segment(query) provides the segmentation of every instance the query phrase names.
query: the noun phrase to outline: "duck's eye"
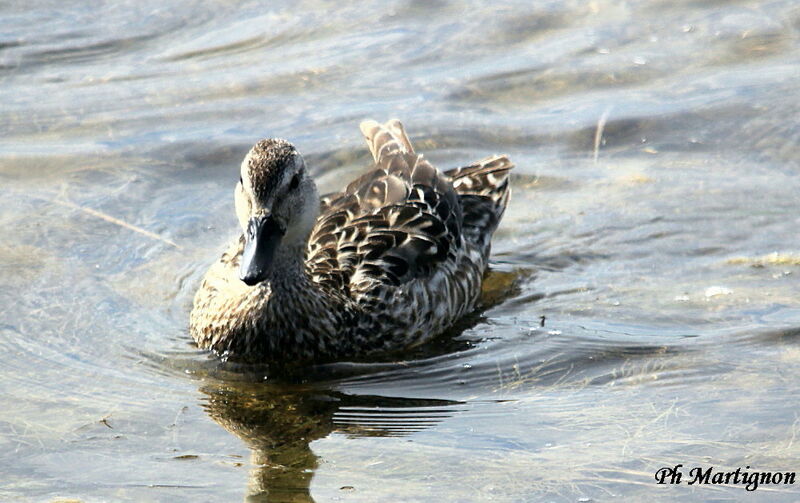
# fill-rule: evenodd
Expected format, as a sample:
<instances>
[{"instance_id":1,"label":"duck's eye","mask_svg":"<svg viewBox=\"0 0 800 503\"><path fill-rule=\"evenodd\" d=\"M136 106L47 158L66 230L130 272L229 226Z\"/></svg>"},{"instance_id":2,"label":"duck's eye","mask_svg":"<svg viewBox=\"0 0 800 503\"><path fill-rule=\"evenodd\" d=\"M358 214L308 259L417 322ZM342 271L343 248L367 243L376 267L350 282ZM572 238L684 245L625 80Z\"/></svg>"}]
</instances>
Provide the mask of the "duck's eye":
<instances>
[{"instance_id":1,"label":"duck's eye","mask_svg":"<svg viewBox=\"0 0 800 503\"><path fill-rule=\"evenodd\" d=\"M243 180L241 175L240 174L239 180L239 184L243 185Z\"/></svg>"},{"instance_id":2,"label":"duck's eye","mask_svg":"<svg viewBox=\"0 0 800 503\"><path fill-rule=\"evenodd\" d=\"M300 182L300 178L299 174L295 174L290 182L289 186L290 190L294 190L298 187Z\"/></svg>"}]
</instances>

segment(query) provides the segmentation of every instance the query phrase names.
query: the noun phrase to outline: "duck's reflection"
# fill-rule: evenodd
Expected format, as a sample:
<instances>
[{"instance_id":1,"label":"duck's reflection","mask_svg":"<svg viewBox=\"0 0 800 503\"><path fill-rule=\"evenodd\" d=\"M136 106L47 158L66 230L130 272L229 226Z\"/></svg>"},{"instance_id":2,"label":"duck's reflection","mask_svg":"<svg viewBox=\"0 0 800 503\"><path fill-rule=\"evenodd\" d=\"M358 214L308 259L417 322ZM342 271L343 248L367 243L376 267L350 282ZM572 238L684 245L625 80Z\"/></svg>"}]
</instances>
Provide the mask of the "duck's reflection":
<instances>
[{"instance_id":1,"label":"duck's reflection","mask_svg":"<svg viewBox=\"0 0 800 503\"><path fill-rule=\"evenodd\" d=\"M270 373L268 367L238 366L229 362L207 377L201 391L207 396L204 405L209 415L227 430L239 437L251 448L251 468L246 501L295 502L312 502L308 487L319 462L308 444L337 431L351 437L408 435L434 425L465 408L462 402L433 399L410 399L363 395L350 395L318 386L310 387L263 382L263 376ZM459 321L451 330L426 344L404 352L403 358L411 362L455 354L470 349L472 343L456 338L462 331L480 322L483 316L477 312ZM491 270L484 281L482 304L485 309L496 305L518 293L518 281L529 273L516 269L510 272ZM297 368L286 375L296 383L307 378L319 383L333 377L369 374L370 370L381 370L380 363L376 367L358 366L351 369L346 365L303 370L311 373L297 373ZM387 356L388 367L398 368L392 357ZM411 368L402 365L406 372Z\"/></svg>"},{"instance_id":2,"label":"duck's reflection","mask_svg":"<svg viewBox=\"0 0 800 503\"><path fill-rule=\"evenodd\" d=\"M430 427L459 411L464 404L452 401L391 398L372 396L357 396L323 390L295 389L264 383L207 383L200 389L206 396L204 405L209 415L223 427L243 440L251 450L251 471L248 483L246 501L294 502L313 502L309 489L310 483L318 464L318 458L309 447L309 443L339 430L349 436L392 436L405 435Z\"/></svg>"}]
</instances>

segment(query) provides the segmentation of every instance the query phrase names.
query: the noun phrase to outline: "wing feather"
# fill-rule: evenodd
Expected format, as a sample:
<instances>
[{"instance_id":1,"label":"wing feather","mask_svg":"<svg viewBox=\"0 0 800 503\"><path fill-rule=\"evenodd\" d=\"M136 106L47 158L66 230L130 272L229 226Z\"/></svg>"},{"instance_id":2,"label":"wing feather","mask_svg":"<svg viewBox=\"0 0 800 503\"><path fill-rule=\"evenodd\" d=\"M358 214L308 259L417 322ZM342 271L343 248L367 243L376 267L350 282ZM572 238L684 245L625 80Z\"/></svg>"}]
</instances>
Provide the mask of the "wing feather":
<instances>
[{"instance_id":1,"label":"wing feather","mask_svg":"<svg viewBox=\"0 0 800 503\"><path fill-rule=\"evenodd\" d=\"M350 295L358 295L381 285L397 285L428 274L443 261L454 258L460 247L465 246L461 230L475 231L482 212L490 209L489 224L500 219L495 208L504 196L507 185L499 192L495 184L499 180L505 183L511 165L505 157L490 158L474 165L443 173L414 151L411 143L401 123L395 119L382 125L374 121L364 121L360 126L374 160L372 169L351 183L342 192L329 195L321 199L321 214L310 236L307 268L316 281L328 287L339 289ZM468 213L464 213L462 207L466 200Z\"/></svg>"}]
</instances>

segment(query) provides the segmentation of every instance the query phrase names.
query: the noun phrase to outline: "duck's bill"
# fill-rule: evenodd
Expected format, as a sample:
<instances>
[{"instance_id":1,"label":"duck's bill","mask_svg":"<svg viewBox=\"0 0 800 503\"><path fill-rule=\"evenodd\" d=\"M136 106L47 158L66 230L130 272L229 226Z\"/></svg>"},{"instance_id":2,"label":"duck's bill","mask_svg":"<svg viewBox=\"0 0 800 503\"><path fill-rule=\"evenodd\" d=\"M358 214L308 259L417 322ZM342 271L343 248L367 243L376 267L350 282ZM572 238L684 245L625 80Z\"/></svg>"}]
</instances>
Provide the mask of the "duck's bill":
<instances>
[{"instance_id":1,"label":"duck's bill","mask_svg":"<svg viewBox=\"0 0 800 503\"><path fill-rule=\"evenodd\" d=\"M245 235L245 243L240 268L240 279L249 286L255 285L267 278L275 253L285 232L272 216L259 216L250 218Z\"/></svg>"}]
</instances>

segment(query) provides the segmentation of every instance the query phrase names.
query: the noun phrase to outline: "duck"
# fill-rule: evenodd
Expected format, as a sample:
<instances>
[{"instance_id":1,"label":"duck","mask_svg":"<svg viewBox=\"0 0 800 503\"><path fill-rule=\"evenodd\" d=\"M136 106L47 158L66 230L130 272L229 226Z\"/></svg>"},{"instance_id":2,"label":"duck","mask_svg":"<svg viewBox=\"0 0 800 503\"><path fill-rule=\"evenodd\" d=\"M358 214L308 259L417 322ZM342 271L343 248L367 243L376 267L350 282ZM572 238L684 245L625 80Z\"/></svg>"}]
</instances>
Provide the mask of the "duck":
<instances>
[{"instance_id":1,"label":"duck","mask_svg":"<svg viewBox=\"0 0 800 503\"><path fill-rule=\"evenodd\" d=\"M292 144L282 139L262 139L251 148L241 164L234 197L240 234L206 273L194 297L189 323L191 335L199 348L213 351L219 358L263 362L318 362L350 360L407 350L443 333L461 318L476 309L489 260L492 236L501 220L510 198L509 174L514 166L506 155L493 155L471 164L442 172L414 150L400 120L394 119L382 124L370 119L359 124L374 161L367 171L340 191L321 197L304 159Z\"/></svg>"}]
</instances>

